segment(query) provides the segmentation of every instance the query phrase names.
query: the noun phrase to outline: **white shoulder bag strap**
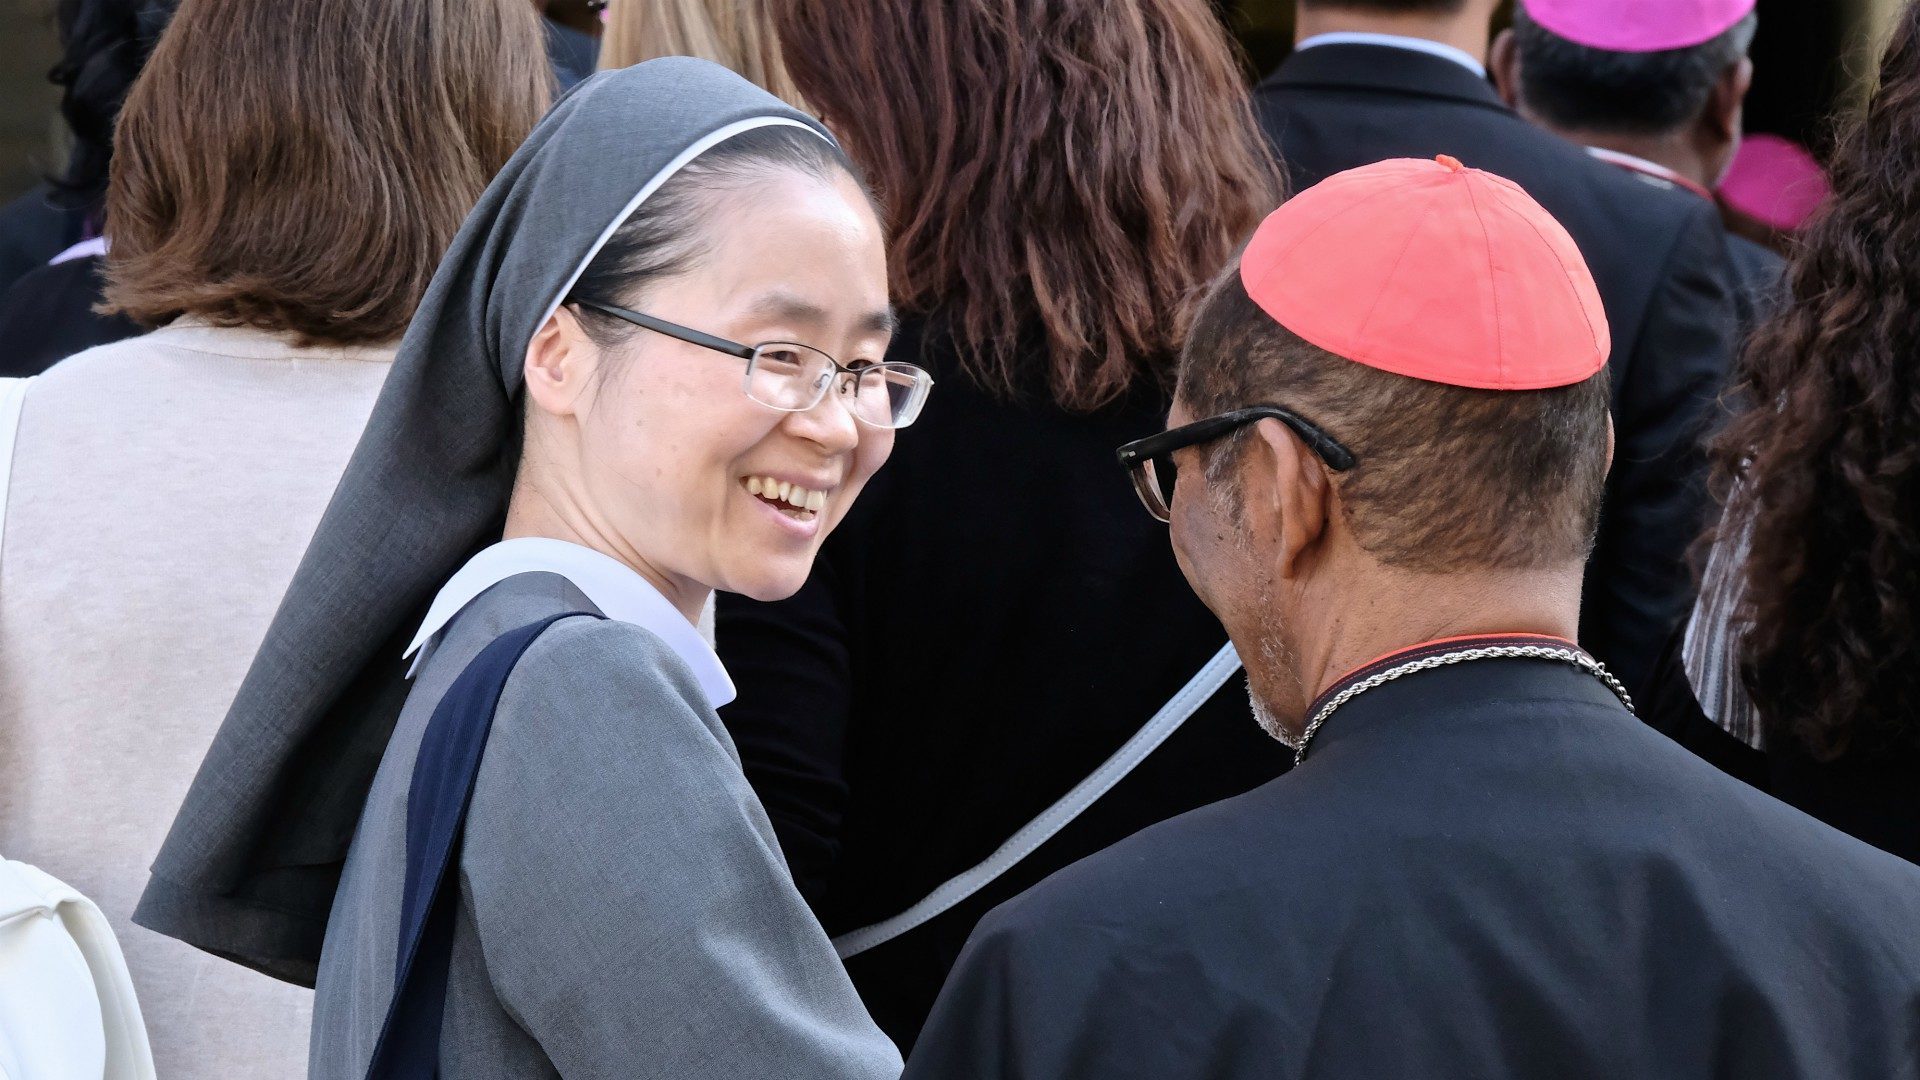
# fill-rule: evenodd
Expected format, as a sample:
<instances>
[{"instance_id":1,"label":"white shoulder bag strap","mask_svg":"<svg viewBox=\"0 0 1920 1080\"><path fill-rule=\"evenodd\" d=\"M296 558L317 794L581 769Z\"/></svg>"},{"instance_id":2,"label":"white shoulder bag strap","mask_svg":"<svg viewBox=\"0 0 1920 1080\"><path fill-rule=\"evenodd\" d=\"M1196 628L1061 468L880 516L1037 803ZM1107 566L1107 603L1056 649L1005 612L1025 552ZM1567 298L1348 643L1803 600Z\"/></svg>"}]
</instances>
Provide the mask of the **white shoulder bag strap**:
<instances>
[{"instance_id":1,"label":"white shoulder bag strap","mask_svg":"<svg viewBox=\"0 0 1920 1080\"><path fill-rule=\"evenodd\" d=\"M0 378L0 550L4 545L8 499L15 443L25 395L32 378Z\"/></svg>"},{"instance_id":2,"label":"white shoulder bag strap","mask_svg":"<svg viewBox=\"0 0 1920 1080\"><path fill-rule=\"evenodd\" d=\"M1126 743L1082 782L1016 833L984 861L938 886L926 897L898 915L834 938L832 943L842 960L884 943L936 917L981 889L1043 844L1105 794L1159 746L1242 667L1231 643L1227 644Z\"/></svg>"}]
</instances>

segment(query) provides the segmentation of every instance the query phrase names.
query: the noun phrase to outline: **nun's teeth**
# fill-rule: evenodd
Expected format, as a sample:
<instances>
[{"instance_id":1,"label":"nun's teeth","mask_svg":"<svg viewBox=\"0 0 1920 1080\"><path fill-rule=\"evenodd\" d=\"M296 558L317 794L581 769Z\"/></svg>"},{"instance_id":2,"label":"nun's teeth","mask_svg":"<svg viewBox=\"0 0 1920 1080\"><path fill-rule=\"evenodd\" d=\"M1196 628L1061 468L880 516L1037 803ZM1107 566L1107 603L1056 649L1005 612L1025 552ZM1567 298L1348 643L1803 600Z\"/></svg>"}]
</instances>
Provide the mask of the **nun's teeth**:
<instances>
[{"instance_id":1,"label":"nun's teeth","mask_svg":"<svg viewBox=\"0 0 1920 1080\"><path fill-rule=\"evenodd\" d=\"M825 507L828 493L821 491L813 491L788 481L781 481L769 476L751 476L742 481L749 494L783 504L797 511L817 513Z\"/></svg>"}]
</instances>

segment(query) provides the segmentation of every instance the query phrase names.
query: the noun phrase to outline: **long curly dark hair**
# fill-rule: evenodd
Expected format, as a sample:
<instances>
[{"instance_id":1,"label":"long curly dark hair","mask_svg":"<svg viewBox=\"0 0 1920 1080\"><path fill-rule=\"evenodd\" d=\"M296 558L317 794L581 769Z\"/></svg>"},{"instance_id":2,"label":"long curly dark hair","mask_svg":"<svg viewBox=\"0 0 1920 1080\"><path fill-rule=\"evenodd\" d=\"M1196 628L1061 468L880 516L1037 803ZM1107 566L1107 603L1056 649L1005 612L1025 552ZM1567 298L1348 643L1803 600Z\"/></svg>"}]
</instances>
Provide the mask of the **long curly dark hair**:
<instances>
[{"instance_id":1,"label":"long curly dark hair","mask_svg":"<svg viewBox=\"0 0 1920 1080\"><path fill-rule=\"evenodd\" d=\"M1772 739L1795 739L1821 761L1920 743L1920 246L1920 4L1907 4L1880 66L1879 88L1839 141L1832 165L1833 199L1812 226L1790 272L1791 300L1755 334L1743 356L1734 393L1753 406L1731 422L1714 447L1720 477L1742 477L1732 489L1727 522L1752 524L1742 619L1750 620L1740 658L1745 681Z\"/></svg>"}]
</instances>

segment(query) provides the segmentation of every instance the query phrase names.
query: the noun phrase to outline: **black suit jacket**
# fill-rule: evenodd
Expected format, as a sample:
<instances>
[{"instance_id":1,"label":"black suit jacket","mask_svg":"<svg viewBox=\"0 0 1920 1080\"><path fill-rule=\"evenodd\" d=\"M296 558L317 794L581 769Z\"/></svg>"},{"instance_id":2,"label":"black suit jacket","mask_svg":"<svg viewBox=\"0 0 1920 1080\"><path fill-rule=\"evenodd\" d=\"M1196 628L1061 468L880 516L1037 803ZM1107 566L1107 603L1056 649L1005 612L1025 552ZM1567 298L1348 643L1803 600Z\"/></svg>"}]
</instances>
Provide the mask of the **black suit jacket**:
<instances>
[{"instance_id":1,"label":"black suit jacket","mask_svg":"<svg viewBox=\"0 0 1920 1080\"><path fill-rule=\"evenodd\" d=\"M1779 724L1772 727L1764 750L1756 749L1724 729L1704 712L1687 675L1682 650L1685 628L1673 635L1644 697L1637 702L1643 719L1719 769L1856 838L1913 863L1920 864L1920 787L1913 778L1920 775L1920 750L1904 743L1855 746L1835 760L1820 761Z\"/></svg>"},{"instance_id":2,"label":"black suit jacket","mask_svg":"<svg viewBox=\"0 0 1920 1080\"><path fill-rule=\"evenodd\" d=\"M123 315L99 315L91 309L102 300L102 256L87 256L37 268L0 293L0 377L34 376L64 359L86 349L142 334L146 330Z\"/></svg>"},{"instance_id":3,"label":"black suit jacket","mask_svg":"<svg viewBox=\"0 0 1920 1080\"><path fill-rule=\"evenodd\" d=\"M64 250L84 238L85 213L53 204L51 186L44 182L0 206L0 293L25 274L46 264Z\"/></svg>"},{"instance_id":4,"label":"black suit jacket","mask_svg":"<svg viewBox=\"0 0 1920 1080\"><path fill-rule=\"evenodd\" d=\"M1788 299L1786 275L1787 261L1773 250L1730 232L1726 236L1727 253L1744 340L1762 320L1769 316Z\"/></svg>"},{"instance_id":5,"label":"black suit jacket","mask_svg":"<svg viewBox=\"0 0 1920 1080\"><path fill-rule=\"evenodd\" d=\"M1257 790L1152 827L1055 875L981 921L910 1058L904 1080L1107 1080L1375 1080L1379 1078L1906 1078L1920 1077L1920 872L1723 775L1629 715L1595 678L1552 660L1482 660L1410 675L1357 696L1330 717L1302 766Z\"/></svg>"},{"instance_id":6,"label":"black suit jacket","mask_svg":"<svg viewBox=\"0 0 1920 1080\"><path fill-rule=\"evenodd\" d=\"M1685 191L1661 191L1526 122L1504 105L1490 85L1453 61L1413 51L1376 45L1328 45L1297 52L1255 90L1261 122L1299 190L1331 174L1387 158L1449 156L1517 182L1567 228L1587 260L1602 296L1613 338L1611 368L1616 449L1596 545L1587 572L1581 642L1633 688L1644 683L1670 630L1685 614L1692 590L1683 555L1703 526L1705 458L1700 445L1710 407L1721 388L1737 329L1723 228L1712 205Z\"/></svg>"},{"instance_id":7,"label":"black suit jacket","mask_svg":"<svg viewBox=\"0 0 1920 1080\"><path fill-rule=\"evenodd\" d=\"M1756 328L1759 322L1773 313L1785 298L1785 282L1786 260L1776 252L1735 233L1726 230L1723 237L1730 285L1741 343ZM1626 175L1638 182L1661 191L1702 196L1668 179L1646 171L1615 165Z\"/></svg>"},{"instance_id":8,"label":"black suit jacket","mask_svg":"<svg viewBox=\"0 0 1920 1080\"><path fill-rule=\"evenodd\" d=\"M598 40L590 35L558 23L549 18L542 19L548 57L558 85L558 89L563 93L593 74L597 65Z\"/></svg>"}]
</instances>

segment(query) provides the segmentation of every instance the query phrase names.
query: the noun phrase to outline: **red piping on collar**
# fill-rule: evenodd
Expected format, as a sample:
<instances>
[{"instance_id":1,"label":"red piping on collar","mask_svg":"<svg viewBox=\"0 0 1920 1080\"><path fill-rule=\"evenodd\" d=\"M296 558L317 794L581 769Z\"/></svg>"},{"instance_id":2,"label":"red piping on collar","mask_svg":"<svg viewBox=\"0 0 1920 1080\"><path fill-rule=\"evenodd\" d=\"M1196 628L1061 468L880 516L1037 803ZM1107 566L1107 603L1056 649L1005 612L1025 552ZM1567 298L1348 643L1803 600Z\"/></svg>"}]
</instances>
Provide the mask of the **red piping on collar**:
<instances>
[{"instance_id":1,"label":"red piping on collar","mask_svg":"<svg viewBox=\"0 0 1920 1080\"><path fill-rule=\"evenodd\" d=\"M1515 632L1463 635L1430 640L1388 652L1351 670L1336 680L1316 697L1304 714L1311 717L1329 700L1348 686L1387 668L1409 660L1486 645L1538 645L1583 651L1575 642L1561 637L1534 633Z\"/></svg>"},{"instance_id":2,"label":"red piping on collar","mask_svg":"<svg viewBox=\"0 0 1920 1080\"><path fill-rule=\"evenodd\" d=\"M1660 180L1689 191L1711 202L1718 202L1712 190L1668 168L1621 153L1597 147L1588 147L1588 153L1596 159L1630 172Z\"/></svg>"}]
</instances>

